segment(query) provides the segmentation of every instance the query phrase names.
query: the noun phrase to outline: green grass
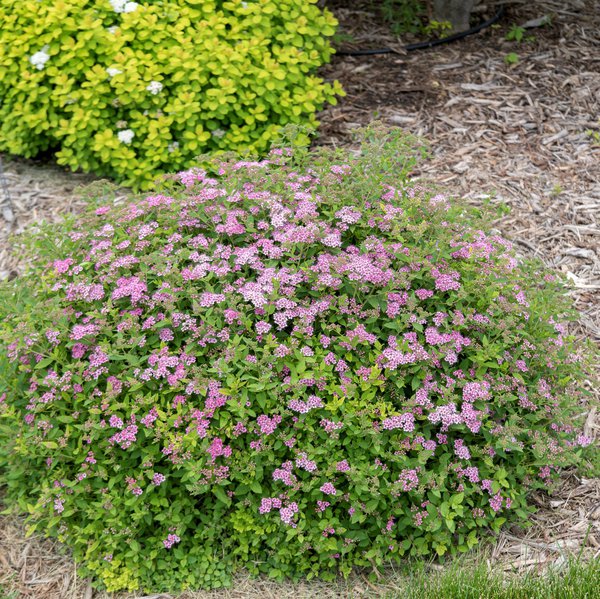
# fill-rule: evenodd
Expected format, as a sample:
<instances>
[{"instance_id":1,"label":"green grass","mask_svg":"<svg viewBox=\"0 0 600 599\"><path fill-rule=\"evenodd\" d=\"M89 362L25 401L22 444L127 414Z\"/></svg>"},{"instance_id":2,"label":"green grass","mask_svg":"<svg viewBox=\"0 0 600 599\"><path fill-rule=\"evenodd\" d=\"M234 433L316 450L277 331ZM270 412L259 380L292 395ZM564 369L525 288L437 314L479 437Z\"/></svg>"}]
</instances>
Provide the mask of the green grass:
<instances>
[{"instance_id":1,"label":"green grass","mask_svg":"<svg viewBox=\"0 0 600 599\"><path fill-rule=\"evenodd\" d=\"M3 585L0 585L0 599L17 599L17 596L16 591L10 592L6 590L5 590Z\"/></svg>"},{"instance_id":2,"label":"green grass","mask_svg":"<svg viewBox=\"0 0 600 599\"><path fill-rule=\"evenodd\" d=\"M545 574L528 573L520 575L494 570L489 570L486 564L482 563L473 568L453 566L438 573L421 571L416 574L408 575L405 588L385 595L388 599L545 599L591 599L598 596L600 585L600 559L585 564L574 559L566 565L562 571L548 570Z\"/></svg>"}]
</instances>

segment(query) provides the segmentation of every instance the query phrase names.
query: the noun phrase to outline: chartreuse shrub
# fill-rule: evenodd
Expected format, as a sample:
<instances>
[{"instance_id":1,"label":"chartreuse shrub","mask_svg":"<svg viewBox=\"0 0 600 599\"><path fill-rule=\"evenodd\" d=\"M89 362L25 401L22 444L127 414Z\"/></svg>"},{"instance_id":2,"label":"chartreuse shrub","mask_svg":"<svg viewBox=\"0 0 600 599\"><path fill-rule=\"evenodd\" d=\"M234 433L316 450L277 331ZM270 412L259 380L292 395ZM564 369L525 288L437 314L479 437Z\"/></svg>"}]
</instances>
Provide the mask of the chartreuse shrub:
<instances>
[{"instance_id":1,"label":"chartreuse shrub","mask_svg":"<svg viewBox=\"0 0 600 599\"><path fill-rule=\"evenodd\" d=\"M358 154L275 150L263 161L231 161L178 173L152 194L115 205L109 201L61 232L42 229L30 237L35 260L29 274L4 286L1 305L0 472L9 503L29 512L35 527L69 544L84 573L109 590L225 586L238 566L275 577L325 576L402 557L463 552L508 520L525 522L532 510L526 501L529 490L548 487L560 468L576 462L589 441L576 430L583 406L577 387L586 367L565 331L563 291L555 276L516 259L509 242L480 228L482 221L472 210L406 180L416 154L397 132L367 140Z\"/></svg>"},{"instance_id":2,"label":"chartreuse shrub","mask_svg":"<svg viewBox=\"0 0 600 599\"><path fill-rule=\"evenodd\" d=\"M316 0L163 0L159 2L126 2L122 0L0 0L0 150L31 158L46 151L55 152L59 164L109 177L135 187L147 185L157 173L189 167L199 153L250 148L265 151L281 126L290 123L315 124L314 113L326 102L333 102L341 89L337 83L330 85L310 73L329 59L332 52L328 39L334 33L336 22L331 14L315 6Z\"/></svg>"}]
</instances>

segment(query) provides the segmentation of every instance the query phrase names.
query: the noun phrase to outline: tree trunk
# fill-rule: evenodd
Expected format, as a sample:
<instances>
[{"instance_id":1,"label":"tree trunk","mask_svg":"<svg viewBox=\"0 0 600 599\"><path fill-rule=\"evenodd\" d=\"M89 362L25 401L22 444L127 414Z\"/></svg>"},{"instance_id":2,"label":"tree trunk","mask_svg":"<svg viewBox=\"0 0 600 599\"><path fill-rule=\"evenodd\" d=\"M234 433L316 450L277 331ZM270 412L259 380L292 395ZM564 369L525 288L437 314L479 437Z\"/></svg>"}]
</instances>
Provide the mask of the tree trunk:
<instances>
[{"instance_id":1,"label":"tree trunk","mask_svg":"<svg viewBox=\"0 0 600 599\"><path fill-rule=\"evenodd\" d=\"M451 23L453 33L469 29L469 22L470 14L473 8L474 0L433 0L433 16L436 21L447 21Z\"/></svg>"}]
</instances>

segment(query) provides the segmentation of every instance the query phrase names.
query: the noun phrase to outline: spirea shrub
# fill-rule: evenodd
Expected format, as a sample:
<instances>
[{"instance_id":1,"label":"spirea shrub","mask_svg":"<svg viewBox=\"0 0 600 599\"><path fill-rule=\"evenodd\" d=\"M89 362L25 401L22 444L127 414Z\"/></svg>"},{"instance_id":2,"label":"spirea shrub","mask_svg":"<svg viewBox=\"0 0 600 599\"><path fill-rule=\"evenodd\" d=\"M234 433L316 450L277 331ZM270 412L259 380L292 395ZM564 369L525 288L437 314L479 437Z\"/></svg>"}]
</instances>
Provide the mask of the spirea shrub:
<instances>
[{"instance_id":1,"label":"spirea shrub","mask_svg":"<svg viewBox=\"0 0 600 599\"><path fill-rule=\"evenodd\" d=\"M0 150L31 158L45 151L55 153L59 164L106 176L134 187L147 186L157 173L190 167L197 154L249 148L266 151L281 126L290 123L315 124L314 113L326 102L333 102L341 89L338 84L328 85L312 74L333 53L327 38L334 34L336 22L331 13L315 6L316 0L163 0L159 2L126 2L122 0L18 0L0 0Z\"/></svg>"},{"instance_id":2,"label":"spirea shrub","mask_svg":"<svg viewBox=\"0 0 600 599\"><path fill-rule=\"evenodd\" d=\"M4 286L0 403L0 478L6 487L7 501L29 511L35 527L69 544L84 571L109 590L224 586L237 567L276 577L327 576L400 558L469 550L490 529L529 518L528 491L547 487L560 468L575 462L589 440L577 432L577 419L583 409L576 386L586 368L565 332L563 292L553 275L517 260L509 242L481 229L478 214L440 195L411 184L406 175L415 155L396 132L366 142L359 154L293 152L276 148L262 161L230 161L173 175L156 193L116 205L108 200L87 217L75 220L64 235L51 228L31 236L38 257L29 275Z\"/></svg>"}]
</instances>

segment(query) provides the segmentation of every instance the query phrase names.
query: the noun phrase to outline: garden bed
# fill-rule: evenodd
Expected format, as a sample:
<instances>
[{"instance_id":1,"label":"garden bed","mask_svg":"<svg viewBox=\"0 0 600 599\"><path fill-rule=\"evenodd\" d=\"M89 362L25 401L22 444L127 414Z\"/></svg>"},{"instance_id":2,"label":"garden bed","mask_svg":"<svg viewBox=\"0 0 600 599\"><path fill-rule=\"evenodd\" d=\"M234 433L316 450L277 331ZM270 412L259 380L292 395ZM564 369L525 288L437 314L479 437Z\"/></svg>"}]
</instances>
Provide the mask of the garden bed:
<instances>
[{"instance_id":1,"label":"garden bed","mask_svg":"<svg viewBox=\"0 0 600 599\"><path fill-rule=\"evenodd\" d=\"M542 2L511 8L500 26L461 42L422 52L364 57L335 57L324 76L340 80L348 95L337 105L321 112L321 144L351 145L351 130L377 118L430 140L432 156L413 175L477 204L490 197L493 204L508 204L512 213L499 219L496 226L503 235L516 242L524 254L537 256L549 266L562 271L574 282L572 294L580 314L577 335L600 341L600 308L597 301L600 288L599 222L600 210L600 146L588 130L599 132L597 99L600 95L600 60L597 54L600 19L593 2ZM567 473L555 495L534 498L541 508L530 531L507 530L500 535L489 556L501 569L533 570L564 562L566 553L596 556L600 548L600 480ZM75 188L93 179L87 176L70 174L48 164L4 159L9 198L0 198L0 277L12 277L23 268L18 252L10 248L7 235L43 218L57 220L84 204ZM13 517L0 517L0 588L18 589L21 597L93 597L91 586L75 577L73 564L59 554L54 543L34 537L25 540L22 523ZM281 586L242 579L232 592L215 592L214 597L362 596L394 590L394 576L380 585L359 577L338 586L319 583ZM352 47L399 46L375 13L357 3L350 9L333 5L344 31L353 35ZM519 44L503 40L510 26L551 12L555 13L551 27L530 31L536 40ZM597 412L590 410L585 433L596 438L598 427ZM518 64L508 64L504 57L513 51L519 55ZM211 593L197 593L194 597L209 597Z\"/></svg>"}]
</instances>

